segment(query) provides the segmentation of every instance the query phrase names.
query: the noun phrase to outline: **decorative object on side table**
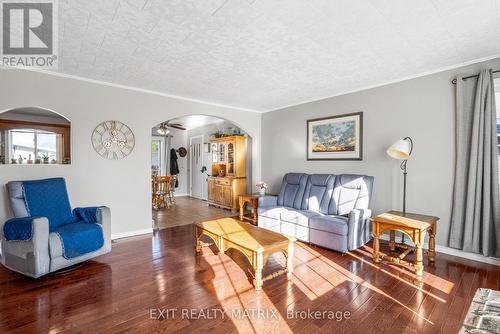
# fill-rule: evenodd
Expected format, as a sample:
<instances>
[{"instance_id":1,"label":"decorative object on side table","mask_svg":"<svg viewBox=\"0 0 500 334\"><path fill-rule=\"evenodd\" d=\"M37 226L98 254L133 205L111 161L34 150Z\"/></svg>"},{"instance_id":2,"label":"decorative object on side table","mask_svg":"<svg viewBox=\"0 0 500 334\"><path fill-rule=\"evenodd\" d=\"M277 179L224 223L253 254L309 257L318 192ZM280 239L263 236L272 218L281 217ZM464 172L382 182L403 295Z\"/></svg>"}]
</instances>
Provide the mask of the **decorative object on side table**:
<instances>
[{"instance_id":1,"label":"decorative object on side table","mask_svg":"<svg viewBox=\"0 0 500 334\"><path fill-rule=\"evenodd\" d=\"M260 195L265 195L266 191L266 190L268 187L268 186L265 182L261 181L260 181L256 183L256 187L259 192Z\"/></svg>"},{"instance_id":2,"label":"decorative object on side table","mask_svg":"<svg viewBox=\"0 0 500 334\"><path fill-rule=\"evenodd\" d=\"M412 153L413 149L413 141L410 137L406 137L400 140L399 140L389 147L386 152L389 156L393 158L398 160L402 160L400 167L403 172L403 201L402 205L403 205L402 209L403 215L406 213L406 195L407 173L407 164L408 160ZM402 235L402 243L404 243L404 235Z\"/></svg>"},{"instance_id":3,"label":"decorative object on side table","mask_svg":"<svg viewBox=\"0 0 500 334\"><path fill-rule=\"evenodd\" d=\"M98 125L94 130L92 136L92 143L96 152L104 158L112 160L116 160L121 159L129 155L133 151L135 144L135 138L131 129L126 125L118 121L105 121Z\"/></svg>"},{"instance_id":4,"label":"decorative object on side table","mask_svg":"<svg viewBox=\"0 0 500 334\"><path fill-rule=\"evenodd\" d=\"M363 112L355 113L309 120L307 122L307 160L362 160L363 140Z\"/></svg>"},{"instance_id":5,"label":"decorative object on side table","mask_svg":"<svg viewBox=\"0 0 500 334\"><path fill-rule=\"evenodd\" d=\"M390 231L390 250L394 251L397 245L395 241L395 236L394 231L398 231L406 234L411 237L415 245L415 263L413 266L417 275L422 277L423 271L423 247L426 233L429 233L429 249L427 254L430 263L435 261L435 244L436 224L439 219L438 217L422 215L410 213L403 213L399 211L390 211L372 218L372 228L374 240L373 243L373 261L377 263L384 259L397 264L408 265L412 265L403 259L412 251L412 248L406 245L398 245L406 249L399 257L382 256L380 253L380 236L386 231Z\"/></svg>"}]
</instances>

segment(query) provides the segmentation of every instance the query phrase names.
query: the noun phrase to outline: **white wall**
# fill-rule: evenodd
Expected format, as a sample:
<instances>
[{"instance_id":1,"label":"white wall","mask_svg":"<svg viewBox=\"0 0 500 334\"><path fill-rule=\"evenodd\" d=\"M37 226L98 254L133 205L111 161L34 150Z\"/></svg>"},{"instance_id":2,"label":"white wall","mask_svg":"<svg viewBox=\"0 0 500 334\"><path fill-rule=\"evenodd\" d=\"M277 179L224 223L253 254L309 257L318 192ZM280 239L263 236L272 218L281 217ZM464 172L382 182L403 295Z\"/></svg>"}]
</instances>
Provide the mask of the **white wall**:
<instances>
[{"instance_id":1,"label":"white wall","mask_svg":"<svg viewBox=\"0 0 500 334\"><path fill-rule=\"evenodd\" d=\"M449 232L454 168L454 135L455 87L450 82L458 73L475 74L483 67L490 67L500 70L500 59L492 61L358 92L292 107L268 113L263 115L262 158L262 171L263 179L271 184L271 191L277 192L284 174L288 172L325 173L355 173L373 175L375 180L372 206L376 213L391 209L401 209L402 174L399 168L399 162L387 156L385 150L396 140L408 136L412 137L415 143L414 152L408 164L408 186L407 211L439 216L441 219L438 225L437 244L446 246ZM306 120L334 115L357 112L364 111L364 161L306 161Z\"/></svg>"},{"instance_id":2,"label":"white wall","mask_svg":"<svg viewBox=\"0 0 500 334\"><path fill-rule=\"evenodd\" d=\"M37 72L17 70L2 70L0 76L0 111L20 107L37 106L55 111L70 119L72 123L72 165L64 166L40 165L36 166L0 165L0 185L12 180L23 180L59 176L66 177L72 206L103 205L111 206L112 218L112 232L115 236L150 230L152 218L151 207L150 178L151 128L163 121L188 114L205 114L229 119L252 135L260 146L261 126L261 114L214 105L206 104L138 91L98 84L91 82ZM95 126L104 120L120 120L129 126L135 134L136 144L133 153L124 159L116 161L105 160L95 153L92 147L90 137ZM5 221L10 216L6 191L3 186L0 192L0 222ZM254 152L254 173L260 176L260 152Z\"/></svg>"}]
</instances>

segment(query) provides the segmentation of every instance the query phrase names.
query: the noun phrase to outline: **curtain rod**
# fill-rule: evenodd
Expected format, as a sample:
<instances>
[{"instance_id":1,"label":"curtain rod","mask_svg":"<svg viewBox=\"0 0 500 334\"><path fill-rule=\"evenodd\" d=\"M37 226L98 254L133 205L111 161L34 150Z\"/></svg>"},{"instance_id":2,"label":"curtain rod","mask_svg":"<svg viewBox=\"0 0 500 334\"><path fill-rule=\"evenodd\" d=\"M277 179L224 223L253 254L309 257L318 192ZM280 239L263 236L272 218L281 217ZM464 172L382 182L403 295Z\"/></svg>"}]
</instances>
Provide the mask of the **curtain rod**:
<instances>
[{"instance_id":1,"label":"curtain rod","mask_svg":"<svg viewBox=\"0 0 500 334\"><path fill-rule=\"evenodd\" d=\"M462 80L465 80L470 78L479 77L479 74L475 74L477 75L473 75L467 76L462 78ZM457 79L456 78L452 80L452 84L456 84L457 83ZM491 72L494 74L495 73L499 73L500 71L500 70L496 70Z\"/></svg>"}]
</instances>

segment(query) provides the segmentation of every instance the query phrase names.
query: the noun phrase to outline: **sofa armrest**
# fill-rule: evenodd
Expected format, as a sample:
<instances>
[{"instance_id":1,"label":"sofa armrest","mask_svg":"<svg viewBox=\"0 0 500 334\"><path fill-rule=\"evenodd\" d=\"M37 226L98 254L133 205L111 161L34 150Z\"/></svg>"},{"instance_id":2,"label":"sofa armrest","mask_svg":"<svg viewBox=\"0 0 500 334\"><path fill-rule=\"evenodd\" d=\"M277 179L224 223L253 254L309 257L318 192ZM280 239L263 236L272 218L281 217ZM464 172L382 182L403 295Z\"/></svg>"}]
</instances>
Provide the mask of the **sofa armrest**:
<instances>
[{"instance_id":1,"label":"sofa armrest","mask_svg":"<svg viewBox=\"0 0 500 334\"><path fill-rule=\"evenodd\" d=\"M348 250L353 250L358 248L362 246L366 243L371 239L371 224L369 219L372 215L372 209L355 209L350 212L348 218Z\"/></svg>"},{"instance_id":2,"label":"sofa armrest","mask_svg":"<svg viewBox=\"0 0 500 334\"><path fill-rule=\"evenodd\" d=\"M259 199L259 207L277 206L277 198L279 197L272 195L267 195L263 196L260 196Z\"/></svg>"},{"instance_id":3,"label":"sofa armrest","mask_svg":"<svg viewBox=\"0 0 500 334\"><path fill-rule=\"evenodd\" d=\"M24 218L17 218L7 221L4 225L1 245L2 249L2 254L1 261L7 267L13 270L32 277L38 277L47 274L50 270L49 239L49 223L47 218L43 217L32 218L31 216ZM19 226L13 226L13 224L23 224Z\"/></svg>"},{"instance_id":4,"label":"sofa armrest","mask_svg":"<svg viewBox=\"0 0 500 334\"><path fill-rule=\"evenodd\" d=\"M371 218L372 214L372 210L370 209L353 209L349 214L348 219L350 225L351 222L354 223L357 221L365 220Z\"/></svg>"}]
</instances>

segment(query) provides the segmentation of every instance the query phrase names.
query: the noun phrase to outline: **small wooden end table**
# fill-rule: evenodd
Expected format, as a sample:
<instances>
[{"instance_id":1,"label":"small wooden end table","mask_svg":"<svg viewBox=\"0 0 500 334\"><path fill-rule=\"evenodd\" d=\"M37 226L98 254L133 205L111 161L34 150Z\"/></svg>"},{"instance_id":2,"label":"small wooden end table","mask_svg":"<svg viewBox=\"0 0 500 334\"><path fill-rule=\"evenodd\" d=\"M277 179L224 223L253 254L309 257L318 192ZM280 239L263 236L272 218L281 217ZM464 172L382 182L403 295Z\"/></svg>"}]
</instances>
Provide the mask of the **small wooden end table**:
<instances>
[{"instance_id":1,"label":"small wooden end table","mask_svg":"<svg viewBox=\"0 0 500 334\"><path fill-rule=\"evenodd\" d=\"M427 254L429 262L434 262L435 258L435 244L436 224L439 219L438 217L409 213L404 214L399 211L390 211L372 218L372 231L374 239L373 246L373 261L377 263L384 259L399 264L404 264L413 265L403 259L412 251L412 248L404 244L397 244L395 241L395 231L401 232L409 236L415 245L415 262L413 266L415 271L418 276L422 276L423 272L423 246L426 233L429 233L429 248ZM406 250L398 257L381 256L380 251L380 236L386 231L390 231L390 239L389 246L391 251L394 251L396 247L400 247Z\"/></svg>"},{"instance_id":2,"label":"small wooden end table","mask_svg":"<svg viewBox=\"0 0 500 334\"><path fill-rule=\"evenodd\" d=\"M248 194L240 195L239 198L240 216L240 220L246 220L250 221L253 225L257 225L258 221L258 217L257 215L259 199L260 197L269 196L277 196L273 194L268 194L262 195L259 193L251 193L253 194ZM248 217L244 215L245 207L246 203L251 204L252 208L252 216Z\"/></svg>"}]
</instances>

